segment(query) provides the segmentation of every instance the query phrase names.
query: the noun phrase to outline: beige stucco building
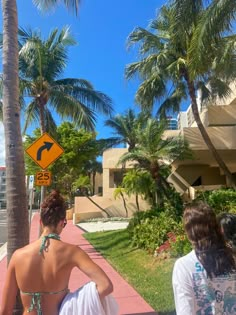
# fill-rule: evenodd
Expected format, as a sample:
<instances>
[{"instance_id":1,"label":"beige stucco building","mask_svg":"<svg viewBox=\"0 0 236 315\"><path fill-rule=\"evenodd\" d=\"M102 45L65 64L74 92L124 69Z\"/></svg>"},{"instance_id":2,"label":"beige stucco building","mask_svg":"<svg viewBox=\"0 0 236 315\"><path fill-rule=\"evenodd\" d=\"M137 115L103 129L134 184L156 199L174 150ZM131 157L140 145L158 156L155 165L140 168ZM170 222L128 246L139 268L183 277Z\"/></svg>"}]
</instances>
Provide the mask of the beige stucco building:
<instances>
[{"instance_id":1,"label":"beige stucco building","mask_svg":"<svg viewBox=\"0 0 236 315\"><path fill-rule=\"evenodd\" d=\"M198 129L192 113L191 106L185 112L181 112L178 116L178 130L167 130L164 137L171 137L181 135L187 140L193 153L193 159L180 161L178 160L172 162L172 173L167 180L173 184L177 191L186 196L193 198L195 189L211 189L222 186L225 186L226 182L225 176L219 168L215 160L209 151ZM229 168L231 172L236 174L236 89L234 84L232 84L232 94L227 99L221 100L217 100L201 110L199 104L199 109L201 113L201 119L215 147L226 164ZM117 165L119 158L128 149L115 149L105 151L103 158L103 196L112 196L118 180L119 182L119 173L122 167ZM125 167L133 167L131 165Z\"/></svg>"},{"instance_id":2,"label":"beige stucco building","mask_svg":"<svg viewBox=\"0 0 236 315\"><path fill-rule=\"evenodd\" d=\"M180 161L178 160L172 161L172 172L168 180L175 188L180 193L188 199L193 199L197 190L215 189L226 185L226 178L214 159L203 140L194 120L190 105L186 112L181 112L178 116L178 130L166 130L165 137L181 135L187 140L193 153L193 159ZM236 174L236 89L233 83L232 88L233 92L230 97L224 100L217 100L201 110L199 104L199 109L202 121L215 147L231 172ZM97 187L102 187L102 196L93 196L94 200L100 205L109 211L111 214L116 216L125 215L124 205L121 199L114 199L113 195L116 187L121 183L123 170L122 165L118 165L118 160L123 153L127 152L127 148L115 148L104 151L103 158L103 173L101 177L97 182ZM81 208L85 209L89 208L92 212L97 212L98 208L83 199L75 201L75 210L81 213ZM135 201L126 196L126 200L130 215L136 210ZM147 208L147 203L141 200L141 209ZM126 164L126 169L132 168L132 164ZM76 197L80 199L85 197ZM99 215L103 215L100 211Z\"/></svg>"}]
</instances>

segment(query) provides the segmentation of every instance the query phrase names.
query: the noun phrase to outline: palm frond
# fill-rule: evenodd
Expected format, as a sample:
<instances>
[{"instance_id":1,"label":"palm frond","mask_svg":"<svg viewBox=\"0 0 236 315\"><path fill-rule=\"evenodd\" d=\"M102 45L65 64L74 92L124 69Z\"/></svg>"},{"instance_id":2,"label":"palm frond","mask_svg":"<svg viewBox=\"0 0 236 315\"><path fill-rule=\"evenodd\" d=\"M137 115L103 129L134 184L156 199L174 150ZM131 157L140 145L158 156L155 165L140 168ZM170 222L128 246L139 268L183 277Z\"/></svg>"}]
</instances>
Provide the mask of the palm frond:
<instances>
[{"instance_id":1,"label":"palm frond","mask_svg":"<svg viewBox=\"0 0 236 315\"><path fill-rule=\"evenodd\" d=\"M157 100L162 97L166 94L166 84L165 79L160 75L162 74L154 73L140 85L136 93L135 98L135 99L138 105L139 103L143 109L145 109L150 110L155 102Z\"/></svg>"},{"instance_id":2,"label":"palm frond","mask_svg":"<svg viewBox=\"0 0 236 315\"><path fill-rule=\"evenodd\" d=\"M35 100L32 100L26 107L26 109L24 115L25 115L23 128L22 133L24 136L25 134L27 129L32 122L35 122L39 124L40 119L40 115L39 108Z\"/></svg>"},{"instance_id":3,"label":"palm frond","mask_svg":"<svg viewBox=\"0 0 236 315\"><path fill-rule=\"evenodd\" d=\"M171 93L160 105L157 112L157 116L159 116L162 118L166 118L168 112L172 111L173 112L179 112L180 110L181 101L184 99L187 99L187 93L185 84L181 82L180 81Z\"/></svg>"},{"instance_id":4,"label":"palm frond","mask_svg":"<svg viewBox=\"0 0 236 315\"><path fill-rule=\"evenodd\" d=\"M90 89L93 89L93 85L88 81L84 79L76 78L64 78L66 79L55 80L52 84L52 86L70 86L74 87L75 86L82 87Z\"/></svg>"},{"instance_id":5,"label":"palm frond","mask_svg":"<svg viewBox=\"0 0 236 315\"><path fill-rule=\"evenodd\" d=\"M147 30L140 27L138 27L129 35L128 40L128 48L133 45L138 43L140 47L139 46L139 51L141 55L143 55L151 51L156 52L164 48L164 43L162 42L163 38L160 36L155 34L155 35Z\"/></svg>"},{"instance_id":6,"label":"palm frond","mask_svg":"<svg viewBox=\"0 0 236 315\"><path fill-rule=\"evenodd\" d=\"M71 10L77 15L79 7L80 1L81 0L65 0L61 1L55 0L33 0L33 2L37 8L43 12L48 11L53 9L61 2L63 2L67 9Z\"/></svg>"},{"instance_id":7,"label":"palm frond","mask_svg":"<svg viewBox=\"0 0 236 315\"><path fill-rule=\"evenodd\" d=\"M109 116L113 112L112 101L107 95L99 91L81 86L77 86L65 85L61 84L61 85L52 86L51 89L53 91L59 91L62 93L66 94L74 99L74 100L84 104L84 106L88 106L87 107L95 112L98 112Z\"/></svg>"},{"instance_id":8,"label":"palm frond","mask_svg":"<svg viewBox=\"0 0 236 315\"><path fill-rule=\"evenodd\" d=\"M86 129L90 130L94 130L96 118L96 112L90 109L84 104L73 97L63 92L54 90L50 92L50 97L49 102L50 104L56 111L61 117L63 119L67 118L71 119L75 122L76 126L83 127Z\"/></svg>"},{"instance_id":9,"label":"palm frond","mask_svg":"<svg viewBox=\"0 0 236 315\"><path fill-rule=\"evenodd\" d=\"M203 14L197 26L192 38L190 47L189 51L190 55L190 59L193 67L197 68L201 64L202 60L206 59L208 53L206 53L207 48L209 48L209 43L214 43L218 41L221 37L223 33L227 32L232 30L232 26L236 15L236 2L229 0L212 0L211 4ZM196 55L196 51L198 52Z\"/></svg>"},{"instance_id":10,"label":"palm frond","mask_svg":"<svg viewBox=\"0 0 236 315\"><path fill-rule=\"evenodd\" d=\"M225 99L229 97L231 95L232 91L228 83L218 78L213 77L213 78L210 79L208 83L209 89L211 92L211 99L213 99L213 100L217 98L221 99Z\"/></svg>"}]
</instances>

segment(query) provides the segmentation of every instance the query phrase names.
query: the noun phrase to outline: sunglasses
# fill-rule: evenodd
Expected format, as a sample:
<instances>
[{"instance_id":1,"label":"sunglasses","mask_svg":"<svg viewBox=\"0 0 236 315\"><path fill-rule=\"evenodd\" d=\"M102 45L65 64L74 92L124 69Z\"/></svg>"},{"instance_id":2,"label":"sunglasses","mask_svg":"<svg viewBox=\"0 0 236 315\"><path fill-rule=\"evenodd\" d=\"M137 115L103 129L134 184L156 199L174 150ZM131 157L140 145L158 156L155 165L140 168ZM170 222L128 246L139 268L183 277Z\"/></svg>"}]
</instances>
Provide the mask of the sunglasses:
<instances>
[{"instance_id":1,"label":"sunglasses","mask_svg":"<svg viewBox=\"0 0 236 315\"><path fill-rule=\"evenodd\" d=\"M67 219L64 220L64 221L63 227L64 229L67 224Z\"/></svg>"}]
</instances>

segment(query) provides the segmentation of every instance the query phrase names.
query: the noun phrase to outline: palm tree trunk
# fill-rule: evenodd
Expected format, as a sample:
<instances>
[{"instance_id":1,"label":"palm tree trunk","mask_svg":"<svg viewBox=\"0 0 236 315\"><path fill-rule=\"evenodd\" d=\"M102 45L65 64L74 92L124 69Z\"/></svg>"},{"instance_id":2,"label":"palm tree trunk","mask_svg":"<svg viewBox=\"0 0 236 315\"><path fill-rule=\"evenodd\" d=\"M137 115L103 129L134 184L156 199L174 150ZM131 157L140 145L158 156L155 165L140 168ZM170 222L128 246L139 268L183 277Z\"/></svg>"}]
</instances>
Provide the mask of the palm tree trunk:
<instances>
[{"instance_id":1,"label":"palm tree trunk","mask_svg":"<svg viewBox=\"0 0 236 315\"><path fill-rule=\"evenodd\" d=\"M215 159L219 166L223 171L228 181L229 186L234 187L235 189L236 186L234 181L233 176L227 166L222 159L213 144L205 128L202 123L199 113L198 107L196 99L196 95L194 83L190 81L188 76L186 73L185 77L185 81L186 80L192 105L191 106L194 118L196 122L203 139L209 150Z\"/></svg>"},{"instance_id":2,"label":"palm tree trunk","mask_svg":"<svg viewBox=\"0 0 236 315\"><path fill-rule=\"evenodd\" d=\"M44 104L38 100L38 104L40 112L40 123L41 135L43 135L46 131L45 125L44 110L44 106L47 104Z\"/></svg>"},{"instance_id":3,"label":"palm tree trunk","mask_svg":"<svg viewBox=\"0 0 236 315\"><path fill-rule=\"evenodd\" d=\"M96 206L102 211L105 213L106 213L106 214L109 219L110 216L106 210L99 205L91 198L90 197L87 193L85 196Z\"/></svg>"},{"instance_id":4,"label":"palm tree trunk","mask_svg":"<svg viewBox=\"0 0 236 315\"><path fill-rule=\"evenodd\" d=\"M92 195L96 194L95 193L95 180L96 172L93 172L92 175Z\"/></svg>"},{"instance_id":5,"label":"palm tree trunk","mask_svg":"<svg viewBox=\"0 0 236 315\"><path fill-rule=\"evenodd\" d=\"M44 104L40 101L40 97L38 100L38 104L40 112L40 123L41 135L42 135L46 132L45 121L44 116L45 118L44 112L44 108L46 104ZM45 198L46 194L46 190L45 186L41 186L40 201L40 208L39 210L41 216L41 206ZM39 228L38 235L40 238L42 231L41 227L39 224Z\"/></svg>"},{"instance_id":6,"label":"palm tree trunk","mask_svg":"<svg viewBox=\"0 0 236 315\"><path fill-rule=\"evenodd\" d=\"M24 156L21 133L20 122L19 90L18 83L18 38L17 40L18 29L17 8L15 0L2 0L3 24L3 118L5 133L6 163L6 183L7 205L8 244L7 245L7 261L9 262L15 250L28 244L29 240L29 228L25 179L25 173ZM23 313L21 303L17 303L13 314L19 315Z\"/></svg>"},{"instance_id":7,"label":"palm tree trunk","mask_svg":"<svg viewBox=\"0 0 236 315\"><path fill-rule=\"evenodd\" d=\"M138 213L140 210L139 202L138 198L138 194L137 193L135 197L137 209Z\"/></svg>"},{"instance_id":8,"label":"palm tree trunk","mask_svg":"<svg viewBox=\"0 0 236 315\"><path fill-rule=\"evenodd\" d=\"M120 191L121 198L122 196L123 203L126 213L126 217L128 217L128 211L125 198L123 193L121 192Z\"/></svg>"}]
</instances>

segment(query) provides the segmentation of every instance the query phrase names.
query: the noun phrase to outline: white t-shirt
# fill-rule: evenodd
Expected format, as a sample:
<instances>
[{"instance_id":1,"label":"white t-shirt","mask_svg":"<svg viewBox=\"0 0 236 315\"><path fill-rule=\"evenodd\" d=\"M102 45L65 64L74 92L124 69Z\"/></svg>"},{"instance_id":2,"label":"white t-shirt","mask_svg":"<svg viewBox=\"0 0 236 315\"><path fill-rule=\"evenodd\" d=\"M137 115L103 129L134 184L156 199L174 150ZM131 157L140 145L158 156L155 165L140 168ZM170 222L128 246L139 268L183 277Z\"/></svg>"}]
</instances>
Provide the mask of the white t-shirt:
<instances>
[{"instance_id":1,"label":"white t-shirt","mask_svg":"<svg viewBox=\"0 0 236 315\"><path fill-rule=\"evenodd\" d=\"M236 274L233 274L225 276L216 277L212 279L208 278L204 269L197 257L194 250L185 256L178 259L174 266L172 280L177 315L236 315Z\"/></svg>"}]
</instances>

